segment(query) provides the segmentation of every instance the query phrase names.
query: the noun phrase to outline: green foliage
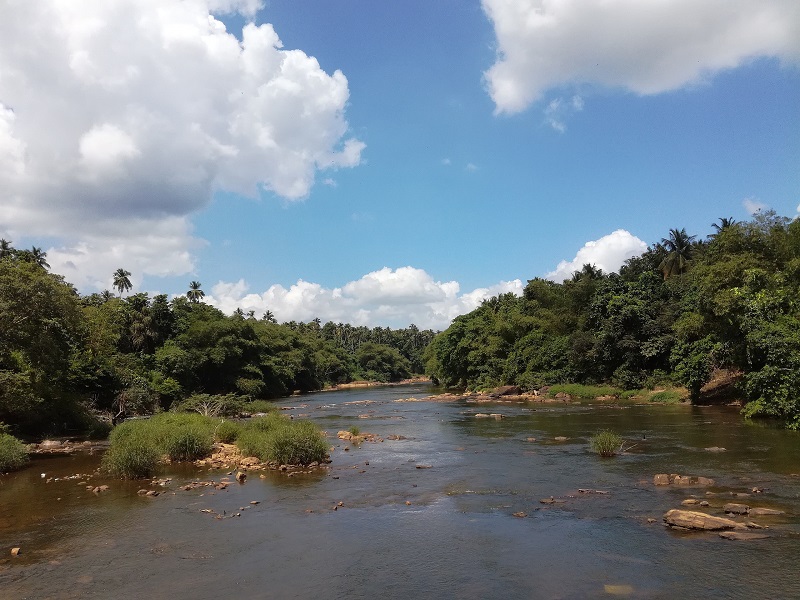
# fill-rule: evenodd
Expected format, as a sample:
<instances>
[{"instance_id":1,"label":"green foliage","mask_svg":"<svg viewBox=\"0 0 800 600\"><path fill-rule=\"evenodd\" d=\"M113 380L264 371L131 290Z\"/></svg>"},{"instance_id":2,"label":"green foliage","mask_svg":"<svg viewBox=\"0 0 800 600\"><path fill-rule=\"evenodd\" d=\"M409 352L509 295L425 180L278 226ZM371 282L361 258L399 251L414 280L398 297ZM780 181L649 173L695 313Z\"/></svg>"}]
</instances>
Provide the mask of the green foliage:
<instances>
[{"instance_id":1,"label":"green foliage","mask_svg":"<svg viewBox=\"0 0 800 600\"><path fill-rule=\"evenodd\" d=\"M673 404L679 403L683 400L684 396L679 390L664 390L650 394L647 398L648 401L656 403Z\"/></svg>"},{"instance_id":2,"label":"green foliage","mask_svg":"<svg viewBox=\"0 0 800 600\"><path fill-rule=\"evenodd\" d=\"M585 385L581 384L557 384L550 387L547 394L552 397L561 392L565 393L574 398L589 399L594 399L603 396L611 396L618 397L621 391L617 388L609 386Z\"/></svg>"},{"instance_id":3,"label":"green foliage","mask_svg":"<svg viewBox=\"0 0 800 600\"><path fill-rule=\"evenodd\" d=\"M590 446L593 452L597 453L602 457L612 457L622 451L622 446L624 442L623 438L617 434L609 430L604 430L596 433L590 439Z\"/></svg>"},{"instance_id":4,"label":"green foliage","mask_svg":"<svg viewBox=\"0 0 800 600\"><path fill-rule=\"evenodd\" d=\"M193 394L188 398L178 403L174 410L177 412L194 412L204 416L213 417L229 417L239 415L244 409L246 398L233 394L218 395L204 394Z\"/></svg>"},{"instance_id":5,"label":"green foliage","mask_svg":"<svg viewBox=\"0 0 800 600\"><path fill-rule=\"evenodd\" d=\"M210 455L214 439L214 433L219 421L198 414L182 413L162 413L149 419L127 421L113 430L110 437L110 446L102 460L102 467L113 475L127 479L151 477L163 457L173 461L191 461Z\"/></svg>"},{"instance_id":6,"label":"green foliage","mask_svg":"<svg viewBox=\"0 0 800 600\"><path fill-rule=\"evenodd\" d=\"M360 428L357 426L351 426L348 430L349 433L354 436L358 436L360 432Z\"/></svg>"},{"instance_id":7,"label":"green foliage","mask_svg":"<svg viewBox=\"0 0 800 600\"><path fill-rule=\"evenodd\" d=\"M28 463L29 459L28 451L23 443L13 436L5 432L0 432L0 473L4 473L22 468Z\"/></svg>"},{"instance_id":8,"label":"green foliage","mask_svg":"<svg viewBox=\"0 0 800 600\"><path fill-rule=\"evenodd\" d=\"M240 424L230 421L221 421L216 427L214 431L214 439L218 442L229 444L233 444L237 439L242 431L242 427Z\"/></svg>"},{"instance_id":9,"label":"green foliage","mask_svg":"<svg viewBox=\"0 0 800 600\"><path fill-rule=\"evenodd\" d=\"M295 421L287 419L277 414L250 421L241 432L236 442L242 453L247 456L254 456L263 461L274 461L282 464L305 465L326 459L327 453L327 444L318 427L310 421Z\"/></svg>"}]
</instances>

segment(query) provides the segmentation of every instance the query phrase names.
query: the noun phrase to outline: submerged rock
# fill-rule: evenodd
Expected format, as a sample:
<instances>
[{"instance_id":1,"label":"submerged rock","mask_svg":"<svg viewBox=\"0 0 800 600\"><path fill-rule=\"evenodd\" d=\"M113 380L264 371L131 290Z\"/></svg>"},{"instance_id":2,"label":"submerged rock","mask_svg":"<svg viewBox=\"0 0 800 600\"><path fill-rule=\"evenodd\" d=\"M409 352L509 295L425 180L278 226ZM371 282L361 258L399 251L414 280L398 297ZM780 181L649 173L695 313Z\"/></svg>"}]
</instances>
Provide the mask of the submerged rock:
<instances>
[{"instance_id":1,"label":"submerged rock","mask_svg":"<svg viewBox=\"0 0 800 600\"><path fill-rule=\"evenodd\" d=\"M763 534L746 532L738 531L726 531L718 533L719 537L730 540L745 541L764 539L768 538L770 536Z\"/></svg>"},{"instance_id":2,"label":"submerged rock","mask_svg":"<svg viewBox=\"0 0 800 600\"><path fill-rule=\"evenodd\" d=\"M739 526L737 522L727 518L717 517L700 512L675 509L666 512L663 517L664 522L671 526L689 529L704 530L716 530L733 529Z\"/></svg>"},{"instance_id":3,"label":"submerged rock","mask_svg":"<svg viewBox=\"0 0 800 600\"><path fill-rule=\"evenodd\" d=\"M730 503L724 505L723 510L729 514L744 515L749 513L750 507L744 504Z\"/></svg>"},{"instance_id":4,"label":"submerged rock","mask_svg":"<svg viewBox=\"0 0 800 600\"><path fill-rule=\"evenodd\" d=\"M772 515L781 515L785 512L780 510L775 509L754 507L747 511L749 515L767 516Z\"/></svg>"}]
</instances>

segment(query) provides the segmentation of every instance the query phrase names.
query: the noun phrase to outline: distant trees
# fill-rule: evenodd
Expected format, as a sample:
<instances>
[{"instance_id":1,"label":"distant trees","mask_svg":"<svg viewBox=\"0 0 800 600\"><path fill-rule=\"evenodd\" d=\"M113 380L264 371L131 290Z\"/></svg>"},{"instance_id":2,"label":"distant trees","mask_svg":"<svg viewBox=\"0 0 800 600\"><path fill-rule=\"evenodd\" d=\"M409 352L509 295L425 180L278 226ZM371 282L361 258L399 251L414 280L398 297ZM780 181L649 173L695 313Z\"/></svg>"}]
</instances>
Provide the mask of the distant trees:
<instances>
[{"instance_id":1,"label":"distant trees","mask_svg":"<svg viewBox=\"0 0 800 600\"><path fill-rule=\"evenodd\" d=\"M686 271L694 250L693 243L697 237L688 235L685 229L670 229L668 238L662 238L661 243L666 250L667 254L659 266L665 280L674 275L681 275Z\"/></svg>"}]
</instances>

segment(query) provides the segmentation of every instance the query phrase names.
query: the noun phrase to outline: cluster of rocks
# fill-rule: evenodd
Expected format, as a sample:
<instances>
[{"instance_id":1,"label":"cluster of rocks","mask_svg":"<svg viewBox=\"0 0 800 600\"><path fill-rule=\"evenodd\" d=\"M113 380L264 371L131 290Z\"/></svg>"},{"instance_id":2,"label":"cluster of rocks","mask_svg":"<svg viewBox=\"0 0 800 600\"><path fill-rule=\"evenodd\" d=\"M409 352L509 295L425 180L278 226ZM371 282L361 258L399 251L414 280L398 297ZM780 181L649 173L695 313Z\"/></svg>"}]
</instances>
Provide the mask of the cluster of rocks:
<instances>
[{"instance_id":1,"label":"cluster of rocks","mask_svg":"<svg viewBox=\"0 0 800 600\"><path fill-rule=\"evenodd\" d=\"M691 476L675 474L656 474L653 479L654 485L659 486L677 485L684 486L714 486L714 480L706 477L698 476Z\"/></svg>"},{"instance_id":2,"label":"cluster of rocks","mask_svg":"<svg viewBox=\"0 0 800 600\"><path fill-rule=\"evenodd\" d=\"M262 461L256 457L244 457L238 447L233 444L215 443L211 457L194 461L196 466L218 469L240 469L244 471L272 470L286 472L290 475L308 473L317 468L324 468L331 460L327 459L322 463L315 461L308 465L287 465L274 461Z\"/></svg>"},{"instance_id":3,"label":"cluster of rocks","mask_svg":"<svg viewBox=\"0 0 800 600\"><path fill-rule=\"evenodd\" d=\"M372 442L382 442L383 440L375 434L369 433L353 433L349 431L342 430L337 433L337 438L344 441L348 441L354 444L358 444L365 441Z\"/></svg>"},{"instance_id":4,"label":"cluster of rocks","mask_svg":"<svg viewBox=\"0 0 800 600\"><path fill-rule=\"evenodd\" d=\"M69 440L62 441L58 440L44 440L44 441L27 445L28 452L32 454L69 454L76 451L91 450L101 444L89 441L77 442L73 442Z\"/></svg>"}]
</instances>

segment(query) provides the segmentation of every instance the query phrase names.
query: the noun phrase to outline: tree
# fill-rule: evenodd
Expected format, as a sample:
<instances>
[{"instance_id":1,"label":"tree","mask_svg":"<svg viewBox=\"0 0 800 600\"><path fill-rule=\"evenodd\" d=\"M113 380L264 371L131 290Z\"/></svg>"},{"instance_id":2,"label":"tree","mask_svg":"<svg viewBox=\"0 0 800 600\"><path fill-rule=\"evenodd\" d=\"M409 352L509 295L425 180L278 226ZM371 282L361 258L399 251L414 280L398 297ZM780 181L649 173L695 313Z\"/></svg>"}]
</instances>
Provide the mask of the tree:
<instances>
[{"instance_id":1,"label":"tree","mask_svg":"<svg viewBox=\"0 0 800 600\"><path fill-rule=\"evenodd\" d=\"M117 289L120 296L126 291L129 291L132 287L129 277L130 277L131 273L123 268L118 268L113 275L113 287Z\"/></svg>"},{"instance_id":2,"label":"tree","mask_svg":"<svg viewBox=\"0 0 800 600\"><path fill-rule=\"evenodd\" d=\"M715 235L720 233L726 229L734 226L738 223L735 219L731 217L727 218L723 217L718 219L719 223L714 223L711 225L716 231Z\"/></svg>"},{"instance_id":3,"label":"tree","mask_svg":"<svg viewBox=\"0 0 800 600\"><path fill-rule=\"evenodd\" d=\"M14 248L11 245L11 241L4 239L0 239L0 259L12 256Z\"/></svg>"},{"instance_id":4,"label":"tree","mask_svg":"<svg viewBox=\"0 0 800 600\"><path fill-rule=\"evenodd\" d=\"M194 303L198 303L205 295L201 287L201 283L197 281L192 281L190 284L190 289L187 291L186 296L190 302Z\"/></svg>"},{"instance_id":5,"label":"tree","mask_svg":"<svg viewBox=\"0 0 800 600\"><path fill-rule=\"evenodd\" d=\"M692 257L696 236L689 236L685 229L670 229L668 238L662 238L661 243L667 251L667 255L660 264L659 268L663 274L665 280L674 275L681 275L685 272Z\"/></svg>"}]
</instances>

